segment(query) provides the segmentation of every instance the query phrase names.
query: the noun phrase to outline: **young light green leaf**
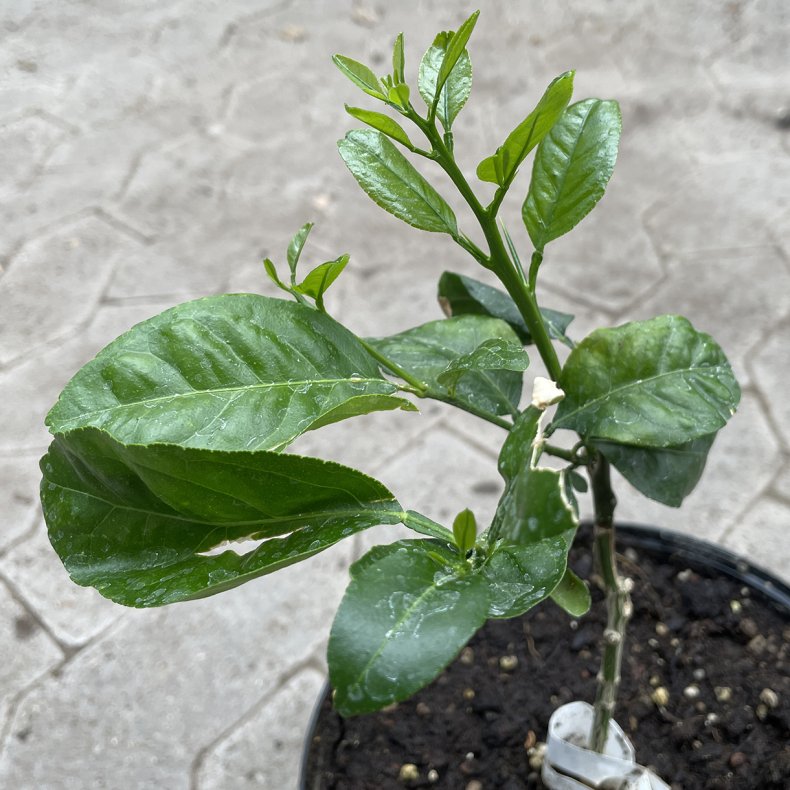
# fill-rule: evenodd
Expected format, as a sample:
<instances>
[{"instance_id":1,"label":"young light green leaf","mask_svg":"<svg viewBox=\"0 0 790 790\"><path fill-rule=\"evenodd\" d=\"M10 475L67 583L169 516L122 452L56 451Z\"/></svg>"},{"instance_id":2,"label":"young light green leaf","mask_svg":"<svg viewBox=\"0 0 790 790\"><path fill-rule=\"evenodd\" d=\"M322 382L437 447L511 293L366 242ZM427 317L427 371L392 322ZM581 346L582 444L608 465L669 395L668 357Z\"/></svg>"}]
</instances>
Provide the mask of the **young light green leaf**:
<instances>
[{"instance_id":1,"label":"young light green leaf","mask_svg":"<svg viewBox=\"0 0 790 790\"><path fill-rule=\"evenodd\" d=\"M674 447L713 433L720 429L734 413L740 398L740 390L724 353L709 335L696 331L684 317L667 315L614 328L595 330L572 351L563 369L559 384L567 396L558 406L553 426L574 430L586 438L651 448Z\"/></svg>"},{"instance_id":2,"label":"young light green leaf","mask_svg":"<svg viewBox=\"0 0 790 790\"><path fill-rule=\"evenodd\" d=\"M402 31L396 38L394 43L392 63L393 63L393 80L396 84L401 83L405 83L405 68L404 45L404 37Z\"/></svg>"},{"instance_id":3,"label":"young light green leaf","mask_svg":"<svg viewBox=\"0 0 790 790\"><path fill-rule=\"evenodd\" d=\"M522 210L523 219L536 250L542 252L547 243L568 232L591 211L603 195L616 161L621 128L621 118L618 102L589 99L569 106L537 148L529 191Z\"/></svg>"},{"instance_id":4,"label":"young light green leaf","mask_svg":"<svg viewBox=\"0 0 790 790\"><path fill-rule=\"evenodd\" d=\"M264 258L263 263L266 272L269 277L274 283L276 285L283 290L288 291L288 287L282 282L277 274L275 266L273 262L268 258Z\"/></svg>"},{"instance_id":5,"label":"young light green leaf","mask_svg":"<svg viewBox=\"0 0 790 790\"><path fill-rule=\"evenodd\" d=\"M430 322L390 337L367 340L377 350L445 399L450 398L461 406L470 405L498 414L511 414L517 409L521 394L523 377L520 372L505 370L485 370L471 371L458 382L452 395L447 386L438 381L439 377L453 360L472 352L485 341L495 339L517 344L518 340L512 329L504 322L494 318L472 315Z\"/></svg>"},{"instance_id":6,"label":"young light green leaf","mask_svg":"<svg viewBox=\"0 0 790 790\"><path fill-rule=\"evenodd\" d=\"M453 523L453 533L456 543L461 555L465 557L468 551L474 547L477 535L477 528L475 516L471 510L465 509L456 516Z\"/></svg>"},{"instance_id":7,"label":"young light green leaf","mask_svg":"<svg viewBox=\"0 0 790 790\"><path fill-rule=\"evenodd\" d=\"M448 76L443 86L436 106L437 115L443 127L448 131L470 95L472 80L472 68L468 53L462 52L453 69ZM418 84L419 92L429 108L434 105L438 77L452 34L447 31L437 35L431 47L427 50L420 63Z\"/></svg>"},{"instance_id":8,"label":"young light green leaf","mask_svg":"<svg viewBox=\"0 0 790 790\"><path fill-rule=\"evenodd\" d=\"M332 59L335 64L339 69L343 73L356 85L366 93L385 102L386 96L382 89L382 86L377 76L366 66L350 58L340 55L334 55Z\"/></svg>"},{"instance_id":9,"label":"young light green leaf","mask_svg":"<svg viewBox=\"0 0 790 790\"><path fill-rule=\"evenodd\" d=\"M440 66L436 80L436 86L434 92L441 91L456 65L465 53L467 44L470 38L479 16L480 11L475 11L450 37L447 43L445 53Z\"/></svg>"},{"instance_id":10,"label":"young light green leaf","mask_svg":"<svg viewBox=\"0 0 790 790\"><path fill-rule=\"evenodd\" d=\"M417 540L375 547L352 567L352 578L333 623L328 648L330 680L334 688L334 706L342 716L371 712L408 697L431 681L447 666L484 622L488 608L487 584L481 575L468 573L466 566L450 548L433 541Z\"/></svg>"},{"instance_id":11,"label":"young light green leaf","mask_svg":"<svg viewBox=\"0 0 790 790\"><path fill-rule=\"evenodd\" d=\"M74 376L47 417L47 425L55 435L86 426L101 427L120 441L130 444L160 442L228 450L283 448L302 433L328 423L373 410L414 407L405 400L393 397L398 388L383 378L376 363L354 335L325 314L294 302L248 294L235 294L200 299L177 306L138 325L105 348Z\"/></svg>"},{"instance_id":12,"label":"young light green leaf","mask_svg":"<svg viewBox=\"0 0 790 790\"><path fill-rule=\"evenodd\" d=\"M386 115L381 113L360 108L352 107L346 105L345 108L350 115L399 142L410 150L415 149L404 129L393 119Z\"/></svg>"},{"instance_id":13,"label":"young light green leaf","mask_svg":"<svg viewBox=\"0 0 790 790\"><path fill-rule=\"evenodd\" d=\"M493 338L483 342L472 351L456 358L451 361L442 373L437 376L437 382L446 387L450 392L454 392L460 379L471 372L498 371L506 370L520 372L526 370L529 364L529 359L520 342L507 341L501 338Z\"/></svg>"},{"instance_id":14,"label":"young light green leaf","mask_svg":"<svg viewBox=\"0 0 790 790\"><path fill-rule=\"evenodd\" d=\"M403 524L408 528L423 535L438 539L449 545L454 544L454 536L452 532L445 527L420 513L412 510L406 512Z\"/></svg>"},{"instance_id":15,"label":"young light green leaf","mask_svg":"<svg viewBox=\"0 0 790 790\"><path fill-rule=\"evenodd\" d=\"M405 110L409 106L410 92L409 86L403 83L398 83L389 88L388 93L389 101L401 108Z\"/></svg>"},{"instance_id":16,"label":"young light green leaf","mask_svg":"<svg viewBox=\"0 0 790 790\"><path fill-rule=\"evenodd\" d=\"M404 221L416 227L427 231L447 233L455 237L458 233L456 219L452 210L443 199L383 134L373 130L355 130L350 132L338 144L341 155L349 169L365 192L380 206Z\"/></svg>"},{"instance_id":17,"label":"young light green leaf","mask_svg":"<svg viewBox=\"0 0 790 790\"><path fill-rule=\"evenodd\" d=\"M552 600L574 618L581 617L589 611L591 604L591 595L586 585L569 567L559 584L551 594Z\"/></svg>"},{"instance_id":18,"label":"young light green leaf","mask_svg":"<svg viewBox=\"0 0 790 790\"><path fill-rule=\"evenodd\" d=\"M491 316L505 321L512 327L523 344L528 345L534 342L521 314L510 296L505 292L469 277L445 271L439 280L438 289L438 299L445 314L451 316L470 314ZM573 319L571 315L547 308L541 308L541 313L549 336L573 347L565 332Z\"/></svg>"},{"instance_id":19,"label":"young light green leaf","mask_svg":"<svg viewBox=\"0 0 790 790\"><path fill-rule=\"evenodd\" d=\"M127 606L147 607L210 596L306 558L363 529L380 524L397 524L405 516L395 498L382 484L353 469L315 459L269 452L221 452L158 444L145 446L120 444L101 430L85 428L57 437L42 460L42 502L52 544L76 584L94 587L104 596ZM225 542L247 540L260 541L243 553L215 550Z\"/></svg>"},{"instance_id":20,"label":"young light green leaf","mask_svg":"<svg viewBox=\"0 0 790 790\"><path fill-rule=\"evenodd\" d=\"M295 275L297 265L308 236L314 224L306 222L294 236L290 242L287 251L287 260L293 278Z\"/></svg>"},{"instance_id":21,"label":"young light green leaf","mask_svg":"<svg viewBox=\"0 0 790 790\"><path fill-rule=\"evenodd\" d=\"M569 537L562 535L542 539L524 546L498 545L483 567L482 571L487 580L489 589L489 617L503 619L520 616L553 593L566 571Z\"/></svg>"},{"instance_id":22,"label":"young light green leaf","mask_svg":"<svg viewBox=\"0 0 790 790\"><path fill-rule=\"evenodd\" d=\"M565 109L572 95L574 72L570 71L562 74L552 81L535 108L508 136L495 155L481 161L477 169L478 178L484 181L495 183L501 186L507 185L513 178L520 165L529 153L547 134ZM495 163L497 156L499 161Z\"/></svg>"},{"instance_id":23,"label":"young light green leaf","mask_svg":"<svg viewBox=\"0 0 790 790\"><path fill-rule=\"evenodd\" d=\"M323 295L342 272L349 261L349 255L345 254L334 260L321 264L310 272L301 284L295 288L298 292L315 299L319 308L323 309Z\"/></svg>"},{"instance_id":24,"label":"young light green leaf","mask_svg":"<svg viewBox=\"0 0 790 790\"><path fill-rule=\"evenodd\" d=\"M653 500L672 507L680 507L684 499L694 488L702 475L709 450L713 443L716 434L710 434L680 445L662 448L637 447L602 441L594 442L595 446L636 489Z\"/></svg>"}]
</instances>

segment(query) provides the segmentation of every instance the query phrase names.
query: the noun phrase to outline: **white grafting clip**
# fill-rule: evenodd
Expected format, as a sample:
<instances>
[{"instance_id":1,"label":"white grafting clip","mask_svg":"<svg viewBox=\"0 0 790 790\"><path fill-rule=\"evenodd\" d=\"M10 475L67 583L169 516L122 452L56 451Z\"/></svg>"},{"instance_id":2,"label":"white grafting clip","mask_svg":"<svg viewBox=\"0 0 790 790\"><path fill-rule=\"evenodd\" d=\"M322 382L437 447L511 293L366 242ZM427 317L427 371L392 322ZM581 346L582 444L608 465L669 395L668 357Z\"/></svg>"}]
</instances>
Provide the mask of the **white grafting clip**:
<instances>
[{"instance_id":1,"label":"white grafting clip","mask_svg":"<svg viewBox=\"0 0 790 790\"><path fill-rule=\"evenodd\" d=\"M542 781L551 790L669 790L669 786L651 771L637 764L633 745L616 722L610 722L605 748L602 754L584 748L582 744L587 743L593 720L593 707L587 703L577 701L561 706L552 714L549 724L546 752L542 769Z\"/></svg>"}]
</instances>

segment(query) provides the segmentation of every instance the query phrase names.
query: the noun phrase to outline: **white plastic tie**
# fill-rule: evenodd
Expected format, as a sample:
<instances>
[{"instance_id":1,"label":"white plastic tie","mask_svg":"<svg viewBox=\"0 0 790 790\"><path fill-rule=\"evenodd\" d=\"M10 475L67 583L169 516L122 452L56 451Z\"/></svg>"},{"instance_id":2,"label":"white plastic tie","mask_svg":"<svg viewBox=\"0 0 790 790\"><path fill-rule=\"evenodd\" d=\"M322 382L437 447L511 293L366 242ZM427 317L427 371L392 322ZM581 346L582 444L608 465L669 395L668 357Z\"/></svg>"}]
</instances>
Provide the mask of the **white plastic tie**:
<instances>
[{"instance_id":1,"label":"white plastic tie","mask_svg":"<svg viewBox=\"0 0 790 790\"><path fill-rule=\"evenodd\" d=\"M534 379L531 405L543 411L551 405L556 404L565 397L565 392L557 386L555 382L547 378L538 376Z\"/></svg>"},{"instance_id":2,"label":"white plastic tie","mask_svg":"<svg viewBox=\"0 0 790 790\"><path fill-rule=\"evenodd\" d=\"M599 790L670 790L669 786L651 771L637 764L633 745L616 722L610 722L605 748L602 754L584 748L582 744L587 743L593 720L593 707L587 703L577 701L561 706L552 714L549 724L546 753L542 770L543 783L551 790L588 790L592 788Z\"/></svg>"}]
</instances>

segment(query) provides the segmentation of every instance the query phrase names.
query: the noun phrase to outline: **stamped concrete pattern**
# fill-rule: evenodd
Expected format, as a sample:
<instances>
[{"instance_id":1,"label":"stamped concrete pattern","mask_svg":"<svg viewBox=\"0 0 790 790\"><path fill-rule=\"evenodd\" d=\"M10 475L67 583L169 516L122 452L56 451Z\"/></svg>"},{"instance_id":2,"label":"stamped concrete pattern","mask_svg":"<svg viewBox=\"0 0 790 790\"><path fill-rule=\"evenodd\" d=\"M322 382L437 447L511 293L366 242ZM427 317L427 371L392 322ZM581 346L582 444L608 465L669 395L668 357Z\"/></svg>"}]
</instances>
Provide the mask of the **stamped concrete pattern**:
<instances>
[{"instance_id":1,"label":"stamped concrete pattern","mask_svg":"<svg viewBox=\"0 0 790 790\"><path fill-rule=\"evenodd\" d=\"M329 63L332 52L346 53L386 71L393 34L405 30L410 77L432 31L455 27L475 6L465 0L386 2L382 0L69 0L6 0L0 7L0 612L0 786L22 790L294 788L302 730L320 683L326 638L351 560L369 544L401 533L383 528L299 566L211 599L155 611L127 611L72 583L49 548L37 500L37 459L47 446L44 415L72 373L125 328L181 300L224 291L273 291L259 262L264 255L282 261L288 238L305 220L317 222L306 254L317 261L349 251L353 262L328 298L331 311L357 333L388 334L440 316L434 297L436 277L446 267L481 276L445 236L419 233L378 210L357 188L336 154L335 142L351 125L342 104L370 105ZM621 516L704 535L790 578L790 400L790 89L786 70L790 39L790 7L785 1L493 0L485 5L471 48L477 77L471 101L456 123L457 152L467 174L523 116L553 75L578 68L576 94L619 98L625 136L608 196L572 235L551 245L542 280L544 304L575 313L578 337L596 326L680 311L722 341L744 386L743 408L715 444L704 480L680 512L643 502L622 484ZM301 438L296 449L357 466L382 478L402 501L444 521L467 504L489 518L501 489L494 464L500 430L428 402L420 414L374 414ZM504 215L520 246L527 243L515 204ZM453 197L463 227L473 233L468 212Z\"/></svg>"}]
</instances>

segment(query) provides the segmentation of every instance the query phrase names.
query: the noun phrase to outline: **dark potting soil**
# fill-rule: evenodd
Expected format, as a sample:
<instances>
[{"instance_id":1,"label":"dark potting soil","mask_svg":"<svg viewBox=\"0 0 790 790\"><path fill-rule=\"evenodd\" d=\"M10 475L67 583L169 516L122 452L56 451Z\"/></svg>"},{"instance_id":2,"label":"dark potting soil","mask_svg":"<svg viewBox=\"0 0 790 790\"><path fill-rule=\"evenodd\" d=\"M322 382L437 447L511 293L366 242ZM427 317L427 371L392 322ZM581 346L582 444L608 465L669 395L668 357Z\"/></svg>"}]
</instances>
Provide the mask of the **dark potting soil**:
<instances>
[{"instance_id":1,"label":"dark potting soil","mask_svg":"<svg viewBox=\"0 0 790 790\"><path fill-rule=\"evenodd\" d=\"M638 761L655 769L675 790L790 790L790 617L741 583L674 558L657 557L629 547L619 563L622 573L634 579L634 615L630 624L623 664L623 676L616 718L635 745ZM532 790L544 787L534 766L534 743L544 740L549 717L557 706L575 699L593 701L598 663L598 643L606 617L600 597L594 590L592 611L576 622L549 601L518 619L488 622L451 666L432 684L409 700L377 713L343 721L325 698L311 746L305 790L402 790L406 788L440 788L450 790ZM572 566L584 579L590 576L589 554L582 534L572 555ZM418 778L405 778L411 770L405 764L416 766Z\"/></svg>"}]
</instances>

